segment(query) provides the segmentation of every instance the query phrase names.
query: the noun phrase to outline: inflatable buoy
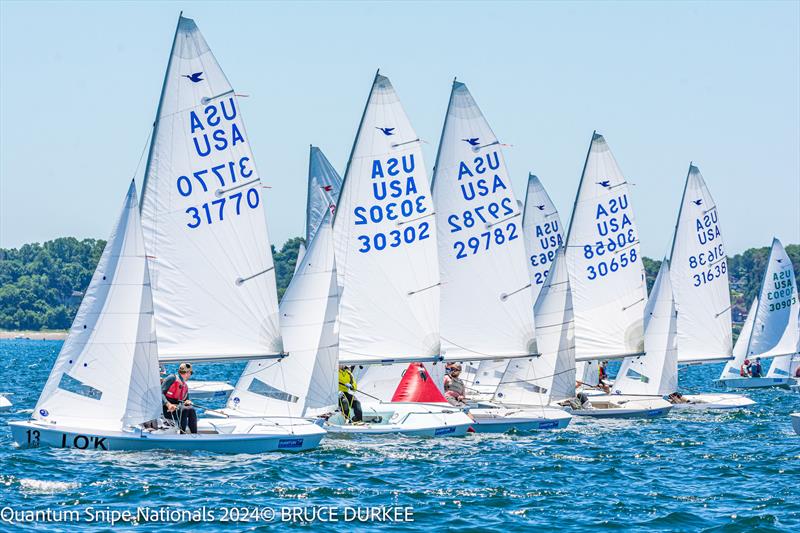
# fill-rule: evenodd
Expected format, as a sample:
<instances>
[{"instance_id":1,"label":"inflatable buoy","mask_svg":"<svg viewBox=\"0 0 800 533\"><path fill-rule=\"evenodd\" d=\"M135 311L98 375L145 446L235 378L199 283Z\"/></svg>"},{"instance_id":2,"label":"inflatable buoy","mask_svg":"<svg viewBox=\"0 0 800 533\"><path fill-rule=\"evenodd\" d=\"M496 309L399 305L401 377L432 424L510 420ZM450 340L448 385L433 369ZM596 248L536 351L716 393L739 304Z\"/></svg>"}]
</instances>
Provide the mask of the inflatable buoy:
<instances>
[{"instance_id":1,"label":"inflatable buoy","mask_svg":"<svg viewBox=\"0 0 800 533\"><path fill-rule=\"evenodd\" d=\"M391 400L393 402L441 402L448 403L422 363L411 363L404 373Z\"/></svg>"}]
</instances>

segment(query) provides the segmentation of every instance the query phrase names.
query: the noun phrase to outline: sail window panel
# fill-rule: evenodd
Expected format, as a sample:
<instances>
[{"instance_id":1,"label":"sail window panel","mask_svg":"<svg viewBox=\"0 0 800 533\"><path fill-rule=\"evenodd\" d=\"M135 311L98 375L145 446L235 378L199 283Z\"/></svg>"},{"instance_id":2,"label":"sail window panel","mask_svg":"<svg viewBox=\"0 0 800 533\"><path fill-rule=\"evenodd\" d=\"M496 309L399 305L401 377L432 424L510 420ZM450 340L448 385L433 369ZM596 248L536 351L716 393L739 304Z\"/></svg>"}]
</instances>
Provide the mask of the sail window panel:
<instances>
[{"instance_id":1,"label":"sail window panel","mask_svg":"<svg viewBox=\"0 0 800 533\"><path fill-rule=\"evenodd\" d=\"M84 383L77 379L64 373L60 379L58 387L63 390L94 400L100 400L102 396L102 391Z\"/></svg>"},{"instance_id":2,"label":"sail window panel","mask_svg":"<svg viewBox=\"0 0 800 533\"><path fill-rule=\"evenodd\" d=\"M269 398L290 403L298 403L299 397L276 388L256 378L254 378L248 388L248 392L260 395Z\"/></svg>"}]
</instances>

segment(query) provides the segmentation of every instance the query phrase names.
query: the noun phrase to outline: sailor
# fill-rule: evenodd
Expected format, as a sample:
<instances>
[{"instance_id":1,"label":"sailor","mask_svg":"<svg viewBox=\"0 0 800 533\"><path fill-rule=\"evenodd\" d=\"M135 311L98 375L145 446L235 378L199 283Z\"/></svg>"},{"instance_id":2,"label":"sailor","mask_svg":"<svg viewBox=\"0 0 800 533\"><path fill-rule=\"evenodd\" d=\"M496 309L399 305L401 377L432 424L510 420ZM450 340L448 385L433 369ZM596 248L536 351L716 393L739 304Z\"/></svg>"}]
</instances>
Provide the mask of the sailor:
<instances>
[{"instance_id":1,"label":"sailor","mask_svg":"<svg viewBox=\"0 0 800 533\"><path fill-rule=\"evenodd\" d=\"M454 363L449 368L449 374L444 376L444 396L451 405L462 406L465 404L466 398L465 394L466 388L465 384L460 378L462 368L460 364Z\"/></svg>"},{"instance_id":2,"label":"sailor","mask_svg":"<svg viewBox=\"0 0 800 533\"><path fill-rule=\"evenodd\" d=\"M689 403L689 401L685 398L684 398L682 394L678 392L674 392L670 394L669 394L667 399L670 403L675 404L680 404Z\"/></svg>"},{"instance_id":3,"label":"sailor","mask_svg":"<svg viewBox=\"0 0 800 533\"><path fill-rule=\"evenodd\" d=\"M749 369L750 365L750 363L749 359L745 359L743 363L740 367L740 376L743 377L750 377Z\"/></svg>"},{"instance_id":4,"label":"sailor","mask_svg":"<svg viewBox=\"0 0 800 533\"><path fill-rule=\"evenodd\" d=\"M163 416L169 420L179 421L181 431L185 432L188 424L189 431L192 433L197 433L197 416L191 400L188 399L189 388L188 381L193 373L192 366L190 363L182 363L179 368L178 373L167 377L163 381L161 387L164 402L163 409Z\"/></svg>"},{"instance_id":5,"label":"sailor","mask_svg":"<svg viewBox=\"0 0 800 533\"><path fill-rule=\"evenodd\" d=\"M598 387L602 389L608 395L610 391L610 385L606 381L608 380L608 376L606 368L607 366L607 361L602 361L598 367Z\"/></svg>"},{"instance_id":6,"label":"sailor","mask_svg":"<svg viewBox=\"0 0 800 533\"><path fill-rule=\"evenodd\" d=\"M353 393L357 390L357 384L351 368L345 365L340 365L338 374L339 396L339 404L342 414L347 421L360 423L362 420L362 410L360 402ZM352 418L350 414L352 408L353 413Z\"/></svg>"},{"instance_id":7,"label":"sailor","mask_svg":"<svg viewBox=\"0 0 800 533\"><path fill-rule=\"evenodd\" d=\"M757 357L754 362L750 364L749 368L749 372L751 377L758 378L762 377L762 369L760 357Z\"/></svg>"}]
</instances>

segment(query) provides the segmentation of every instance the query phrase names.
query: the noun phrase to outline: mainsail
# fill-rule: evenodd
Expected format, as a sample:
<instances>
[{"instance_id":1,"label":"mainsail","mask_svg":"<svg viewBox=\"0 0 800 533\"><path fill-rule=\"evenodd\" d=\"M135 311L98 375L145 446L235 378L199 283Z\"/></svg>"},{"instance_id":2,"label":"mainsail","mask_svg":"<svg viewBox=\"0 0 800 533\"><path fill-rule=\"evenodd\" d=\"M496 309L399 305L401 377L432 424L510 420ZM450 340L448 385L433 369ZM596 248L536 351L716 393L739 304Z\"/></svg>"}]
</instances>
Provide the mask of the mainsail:
<instances>
[{"instance_id":1,"label":"mainsail","mask_svg":"<svg viewBox=\"0 0 800 533\"><path fill-rule=\"evenodd\" d=\"M191 361L265 358L282 353L275 277L265 216L261 182L248 141L239 100L197 27L191 19L180 17L168 65L154 128L146 170L141 212L145 243L151 275L160 356L163 361Z\"/></svg>"},{"instance_id":2,"label":"mainsail","mask_svg":"<svg viewBox=\"0 0 800 533\"><path fill-rule=\"evenodd\" d=\"M344 363L435 360L439 358L439 278L436 243L436 221L419 139L414 131L395 91L388 78L376 74L348 163L334 220L334 234L338 280L342 289L340 303L339 358Z\"/></svg>"},{"instance_id":3,"label":"mainsail","mask_svg":"<svg viewBox=\"0 0 800 533\"><path fill-rule=\"evenodd\" d=\"M800 314L798 317L798 341L795 354L780 356L774 358L767 373L767 377L773 378L800 377L796 375L798 367L800 367Z\"/></svg>"},{"instance_id":4,"label":"mainsail","mask_svg":"<svg viewBox=\"0 0 800 533\"><path fill-rule=\"evenodd\" d=\"M734 360L728 362L722 374L721 379L739 376L739 367L746 358L752 359L756 357L767 358L794 354L797 350L799 334L797 324L800 305L798 301L797 286L793 266L789 257L778 239L774 239L771 248L759 294L751 307L750 312L734 349Z\"/></svg>"},{"instance_id":5,"label":"mainsail","mask_svg":"<svg viewBox=\"0 0 800 533\"><path fill-rule=\"evenodd\" d=\"M326 412L336 403L337 341L335 325L338 302L338 290L335 271L332 230L329 213L323 220L312 238L307 252L301 261L280 303L281 323L284 345L289 357L278 361L257 360L248 363L228 401L228 408L252 416L276 415L309 416Z\"/></svg>"},{"instance_id":6,"label":"mainsail","mask_svg":"<svg viewBox=\"0 0 800 533\"><path fill-rule=\"evenodd\" d=\"M543 405L573 397L575 393L576 371L574 344L574 326L572 300L563 246L557 252L550 266L546 281L542 286L534 308L536 320L537 346L542 355L537 358L511 360L494 397L501 403L516 405Z\"/></svg>"},{"instance_id":7,"label":"mainsail","mask_svg":"<svg viewBox=\"0 0 800 533\"><path fill-rule=\"evenodd\" d=\"M730 359L732 346L731 307L726 255L719 223L717 207L697 166L690 165L674 235L671 256L671 277L678 314L678 360L682 363L703 363Z\"/></svg>"},{"instance_id":8,"label":"mainsail","mask_svg":"<svg viewBox=\"0 0 800 533\"><path fill-rule=\"evenodd\" d=\"M154 331L151 295L135 186L132 182L116 225L108 240L67 337L34 410L33 418L64 426L116 430L156 419L160 415L161 403L157 348Z\"/></svg>"},{"instance_id":9,"label":"mainsail","mask_svg":"<svg viewBox=\"0 0 800 533\"><path fill-rule=\"evenodd\" d=\"M670 278L670 262L664 258L650 295L644 314L644 339L645 355L625 358L621 366L614 384L614 392L621 394L662 396L676 391L678 382L677 338L677 315Z\"/></svg>"},{"instance_id":10,"label":"mainsail","mask_svg":"<svg viewBox=\"0 0 800 533\"><path fill-rule=\"evenodd\" d=\"M441 137L432 185L436 214L441 282L441 329L442 351L446 360L459 361L482 360L471 386L481 392L494 393L510 357L530 356L536 353L531 283L524 263L526 255L520 210L514 194L500 143L465 85L454 81Z\"/></svg>"},{"instance_id":11,"label":"mainsail","mask_svg":"<svg viewBox=\"0 0 800 533\"><path fill-rule=\"evenodd\" d=\"M306 218L306 243L310 243L326 214L333 211L335 205L338 201L342 183L341 178L320 149L310 145Z\"/></svg>"},{"instance_id":12,"label":"mainsail","mask_svg":"<svg viewBox=\"0 0 800 533\"><path fill-rule=\"evenodd\" d=\"M523 214L522 229L528 257L528 266L530 279L532 283L532 300L536 301L548 275L548 271L554 262L557 251L563 244L563 229L558 212L538 177L533 174L529 174Z\"/></svg>"},{"instance_id":13,"label":"mainsail","mask_svg":"<svg viewBox=\"0 0 800 533\"><path fill-rule=\"evenodd\" d=\"M629 188L604 138L595 132L592 138L577 194L567 238L566 256L573 298L575 321L576 360L589 360L616 358L643 353L643 315L646 299L645 274L639 248L639 237L630 199Z\"/></svg>"}]
</instances>

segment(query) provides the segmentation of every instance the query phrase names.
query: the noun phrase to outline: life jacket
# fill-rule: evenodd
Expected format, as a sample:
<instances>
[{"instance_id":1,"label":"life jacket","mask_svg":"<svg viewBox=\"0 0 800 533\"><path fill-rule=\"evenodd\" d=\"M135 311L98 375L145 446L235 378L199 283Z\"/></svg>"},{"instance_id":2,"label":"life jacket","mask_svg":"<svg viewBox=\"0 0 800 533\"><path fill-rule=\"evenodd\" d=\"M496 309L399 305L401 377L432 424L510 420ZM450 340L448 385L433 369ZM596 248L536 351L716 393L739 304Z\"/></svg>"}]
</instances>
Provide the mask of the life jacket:
<instances>
[{"instance_id":1,"label":"life jacket","mask_svg":"<svg viewBox=\"0 0 800 533\"><path fill-rule=\"evenodd\" d=\"M748 376L746 368L746 365L742 364L740 367L740 376L742 377L746 377Z\"/></svg>"},{"instance_id":2,"label":"life jacket","mask_svg":"<svg viewBox=\"0 0 800 533\"><path fill-rule=\"evenodd\" d=\"M356 380L352 373L349 369L340 369L338 373L338 388L339 392L343 392L350 393L357 388ZM352 390L346 386L348 384L352 384Z\"/></svg>"},{"instance_id":3,"label":"life jacket","mask_svg":"<svg viewBox=\"0 0 800 533\"><path fill-rule=\"evenodd\" d=\"M165 398L178 402L186 400L188 396L188 390L189 392L188 384L181 379L180 376L176 375L176 379L171 385L165 394Z\"/></svg>"}]
</instances>

